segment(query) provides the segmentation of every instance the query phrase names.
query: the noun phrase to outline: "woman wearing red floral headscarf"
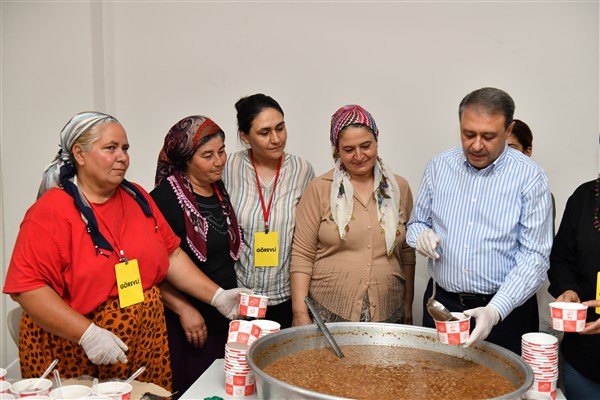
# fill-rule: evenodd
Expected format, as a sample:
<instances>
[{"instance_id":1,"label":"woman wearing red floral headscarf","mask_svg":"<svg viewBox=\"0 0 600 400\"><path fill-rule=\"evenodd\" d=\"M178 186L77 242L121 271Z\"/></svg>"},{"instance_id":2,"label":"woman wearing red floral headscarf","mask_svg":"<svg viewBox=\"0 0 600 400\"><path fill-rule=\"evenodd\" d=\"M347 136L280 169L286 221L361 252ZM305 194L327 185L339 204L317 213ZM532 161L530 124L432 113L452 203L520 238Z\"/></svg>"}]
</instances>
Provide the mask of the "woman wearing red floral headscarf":
<instances>
[{"instance_id":1,"label":"woman wearing red floral headscarf","mask_svg":"<svg viewBox=\"0 0 600 400\"><path fill-rule=\"evenodd\" d=\"M310 182L298 206L297 221L293 242L291 269L291 285L294 326L312 323L303 298L310 294L323 320L330 321L366 321L412 323L412 305L414 289L415 252L405 242L406 225L412 209L412 194L407 181L391 172L378 156L378 130L372 115L360 106L352 105L340 108L332 117L330 137L335 165L334 169Z\"/></svg>"},{"instance_id":2,"label":"woman wearing red floral headscarf","mask_svg":"<svg viewBox=\"0 0 600 400\"><path fill-rule=\"evenodd\" d=\"M239 258L242 247L241 232L221 178L227 157L224 142L225 136L220 127L207 117L197 115L183 118L171 128L165 138L158 162L155 181L156 187L150 194L175 233L181 240L180 246L195 263L197 267L222 288L229 289L237 287L234 263ZM177 290L166 283L161 286L165 307L174 390L178 392L176 398L185 392L212 363L216 359L224 357L224 350L227 337L229 320L223 316L213 307Z\"/></svg>"}]
</instances>

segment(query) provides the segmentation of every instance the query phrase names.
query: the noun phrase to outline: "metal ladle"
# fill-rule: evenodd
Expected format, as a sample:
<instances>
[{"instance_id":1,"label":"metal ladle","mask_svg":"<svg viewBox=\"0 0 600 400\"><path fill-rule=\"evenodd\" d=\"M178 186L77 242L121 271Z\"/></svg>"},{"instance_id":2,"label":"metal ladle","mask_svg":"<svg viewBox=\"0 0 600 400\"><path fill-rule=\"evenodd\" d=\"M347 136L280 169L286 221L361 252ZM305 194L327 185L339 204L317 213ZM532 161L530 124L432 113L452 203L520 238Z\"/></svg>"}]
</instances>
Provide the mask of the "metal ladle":
<instances>
[{"instance_id":1,"label":"metal ladle","mask_svg":"<svg viewBox=\"0 0 600 400\"><path fill-rule=\"evenodd\" d=\"M426 305L428 312L432 318L436 321L454 321L458 319L452 315L450 311L442 304L434 299L436 294L435 266L435 258L432 258L432 273L433 289L431 297L427 301Z\"/></svg>"},{"instance_id":2,"label":"metal ladle","mask_svg":"<svg viewBox=\"0 0 600 400\"><path fill-rule=\"evenodd\" d=\"M337 344L333 336L320 316L316 310L311 298L307 295L304 300L306 304L311 312L318 326L325 336L328 342L333 349L337 357L341 358L345 357L343 353Z\"/></svg>"}]
</instances>

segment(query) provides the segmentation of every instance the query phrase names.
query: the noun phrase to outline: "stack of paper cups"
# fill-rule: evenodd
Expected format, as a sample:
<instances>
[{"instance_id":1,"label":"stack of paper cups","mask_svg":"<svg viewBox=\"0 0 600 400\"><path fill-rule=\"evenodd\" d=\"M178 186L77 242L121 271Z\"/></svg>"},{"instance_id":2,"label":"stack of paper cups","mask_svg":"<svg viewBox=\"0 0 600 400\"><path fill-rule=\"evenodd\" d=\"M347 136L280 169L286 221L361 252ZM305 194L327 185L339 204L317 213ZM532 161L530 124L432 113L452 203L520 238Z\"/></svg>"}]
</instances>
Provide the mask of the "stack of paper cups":
<instances>
[{"instance_id":1,"label":"stack of paper cups","mask_svg":"<svg viewBox=\"0 0 600 400\"><path fill-rule=\"evenodd\" d=\"M255 377L247 363L246 356L249 345L237 342L231 342L226 344L225 349L225 361L224 365L225 379L225 390L227 395L235 397L243 397L253 395L255 388Z\"/></svg>"},{"instance_id":2,"label":"stack of paper cups","mask_svg":"<svg viewBox=\"0 0 600 400\"><path fill-rule=\"evenodd\" d=\"M550 395L552 399L556 399L556 393L558 377L558 338L548 334L535 332L522 335L522 357L531 367L534 373L534 383L528 392L537 392Z\"/></svg>"},{"instance_id":3,"label":"stack of paper cups","mask_svg":"<svg viewBox=\"0 0 600 400\"><path fill-rule=\"evenodd\" d=\"M252 395L255 390L255 377L247 363L246 357L247 351L252 343L253 343L261 336L261 328L249 321L241 320L234 320L229 323L228 341L225 346L225 361L224 365L225 379L225 390L228 395L234 398L241 398Z\"/></svg>"},{"instance_id":4,"label":"stack of paper cups","mask_svg":"<svg viewBox=\"0 0 600 400\"><path fill-rule=\"evenodd\" d=\"M275 321L260 319L262 320L255 320L251 321L253 324L261 328L261 332L259 338L268 335L268 334L278 332L280 329L280 324Z\"/></svg>"}]
</instances>

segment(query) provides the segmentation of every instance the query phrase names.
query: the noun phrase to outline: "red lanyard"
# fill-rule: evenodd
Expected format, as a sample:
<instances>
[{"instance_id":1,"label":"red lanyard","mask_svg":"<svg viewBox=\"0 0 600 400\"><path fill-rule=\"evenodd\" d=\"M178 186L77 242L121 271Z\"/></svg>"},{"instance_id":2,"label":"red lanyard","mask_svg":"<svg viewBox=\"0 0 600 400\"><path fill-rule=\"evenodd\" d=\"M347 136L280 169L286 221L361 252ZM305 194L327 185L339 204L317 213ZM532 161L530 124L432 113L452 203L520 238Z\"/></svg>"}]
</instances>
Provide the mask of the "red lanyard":
<instances>
[{"instance_id":1,"label":"red lanyard","mask_svg":"<svg viewBox=\"0 0 600 400\"><path fill-rule=\"evenodd\" d=\"M277 170L273 187L269 202L268 207L269 208L265 207L265 203L261 187L259 178L254 161L252 156L252 152L250 149L249 154L250 160L253 166L256 178L258 190L261 202L263 212L265 233L269 233L269 227L268 223L270 212L271 207L279 176L281 167L283 160L283 154L280 158L278 162Z\"/></svg>"}]
</instances>

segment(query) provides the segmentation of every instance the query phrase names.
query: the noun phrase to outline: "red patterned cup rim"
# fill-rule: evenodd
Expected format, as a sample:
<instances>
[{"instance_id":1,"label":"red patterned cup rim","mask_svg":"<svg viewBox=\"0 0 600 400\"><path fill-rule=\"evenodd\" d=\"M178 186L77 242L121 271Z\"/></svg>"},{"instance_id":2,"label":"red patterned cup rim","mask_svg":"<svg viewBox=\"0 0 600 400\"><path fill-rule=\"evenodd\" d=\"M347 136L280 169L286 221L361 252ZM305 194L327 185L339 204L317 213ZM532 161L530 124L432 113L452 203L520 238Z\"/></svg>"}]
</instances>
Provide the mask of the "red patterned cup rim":
<instances>
[{"instance_id":1,"label":"red patterned cup rim","mask_svg":"<svg viewBox=\"0 0 600 400\"><path fill-rule=\"evenodd\" d=\"M560 309L565 310L587 310L588 306L585 305L581 303L569 302L552 302L548 305L552 308Z\"/></svg>"},{"instance_id":2,"label":"red patterned cup rim","mask_svg":"<svg viewBox=\"0 0 600 400\"><path fill-rule=\"evenodd\" d=\"M261 319L252 321L252 323L260 327L262 331L262 333L266 332L271 333L279 331L281 329L281 325L278 322L270 320Z\"/></svg>"},{"instance_id":3,"label":"red patterned cup rim","mask_svg":"<svg viewBox=\"0 0 600 400\"><path fill-rule=\"evenodd\" d=\"M246 358L247 357L242 357L230 356L226 354L224 358L226 360L236 361L240 362L241 361L245 362Z\"/></svg>"},{"instance_id":4,"label":"red patterned cup rim","mask_svg":"<svg viewBox=\"0 0 600 400\"><path fill-rule=\"evenodd\" d=\"M225 365L224 370L225 372L236 373L234 374L245 375L249 374L252 372L250 368L246 368L244 369L240 368L232 367Z\"/></svg>"},{"instance_id":5,"label":"red patterned cup rim","mask_svg":"<svg viewBox=\"0 0 600 400\"><path fill-rule=\"evenodd\" d=\"M524 350L522 350L522 357L525 358L525 357L538 360L542 360L553 361L558 359L558 354L539 354L528 352Z\"/></svg>"},{"instance_id":6,"label":"red patterned cup rim","mask_svg":"<svg viewBox=\"0 0 600 400\"><path fill-rule=\"evenodd\" d=\"M226 357L224 360L232 364L242 364L246 365L247 363L245 358L236 358Z\"/></svg>"},{"instance_id":7,"label":"red patterned cup rim","mask_svg":"<svg viewBox=\"0 0 600 400\"><path fill-rule=\"evenodd\" d=\"M234 342L227 342L225 346L225 350L234 353L242 353L246 354L249 348L249 345L244 343Z\"/></svg>"},{"instance_id":8,"label":"red patterned cup rim","mask_svg":"<svg viewBox=\"0 0 600 400\"><path fill-rule=\"evenodd\" d=\"M558 338L552 335L547 334L542 332L531 332L522 335L522 344L524 343L532 347L551 347L558 346Z\"/></svg>"}]
</instances>

